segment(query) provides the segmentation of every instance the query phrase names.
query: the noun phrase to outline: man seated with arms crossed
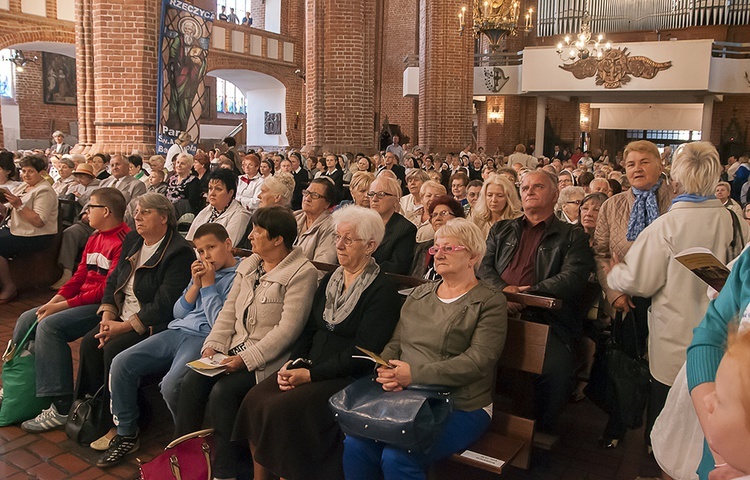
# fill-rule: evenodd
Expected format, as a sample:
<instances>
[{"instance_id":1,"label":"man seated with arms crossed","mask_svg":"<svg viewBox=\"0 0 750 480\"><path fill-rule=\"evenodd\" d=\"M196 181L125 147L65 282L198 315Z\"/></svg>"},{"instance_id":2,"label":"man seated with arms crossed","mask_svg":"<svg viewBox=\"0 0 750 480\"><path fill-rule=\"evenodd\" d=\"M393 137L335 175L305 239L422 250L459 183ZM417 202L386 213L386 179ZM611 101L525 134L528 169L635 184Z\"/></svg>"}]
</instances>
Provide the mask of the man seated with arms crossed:
<instances>
[{"instance_id":1,"label":"man seated with arms crossed","mask_svg":"<svg viewBox=\"0 0 750 480\"><path fill-rule=\"evenodd\" d=\"M107 275L117 266L122 250L122 242L129 230L123 219L125 208L125 199L122 193L114 188L99 188L92 193L87 208L90 225L96 230L86 243L81 261L74 275L63 285L55 296L46 304L23 313L19 318L15 327L13 336L17 343L34 322L39 322L35 335L36 392L38 397L49 397L52 405L35 418L22 423L23 430L33 433L44 431L64 425L73 400L73 367L71 353L68 343L81 337L99 322L97 311L104 292Z\"/></svg>"},{"instance_id":2,"label":"man seated with arms crossed","mask_svg":"<svg viewBox=\"0 0 750 480\"><path fill-rule=\"evenodd\" d=\"M527 173L522 179L521 196L524 214L521 218L500 221L491 227L487 242L487 251L478 272L479 278L507 292L536 294L561 299L563 304L561 311L528 309L530 319L548 324L551 328L542 375L536 382L534 397L537 425L542 432L553 432L562 409L568 402L575 381L575 360L572 348L582 333L582 310L578 301L590 275L594 270L594 260L587 235L581 227L560 221L554 214L554 208L559 194L557 180L547 172L538 170ZM516 313L522 309L521 305L508 302L509 313Z\"/></svg>"},{"instance_id":3,"label":"man seated with arms crossed","mask_svg":"<svg viewBox=\"0 0 750 480\"><path fill-rule=\"evenodd\" d=\"M167 329L140 342L115 356L110 371L111 406L118 437L127 438L130 442L123 442L116 438L101 447L107 451L97 460L97 466L104 468L116 465L129 453L134 452L138 447L138 417L137 390L142 377L167 371L160 384L162 394L174 418L182 378L188 370L186 363L201 357L202 346L224 304L235 277L238 260L232 256L232 242L225 228L217 223L206 223L196 230L193 242L200 259L192 263L191 270L192 278L181 297L175 304L173 309L174 319L169 324Z\"/></svg>"}]
</instances>

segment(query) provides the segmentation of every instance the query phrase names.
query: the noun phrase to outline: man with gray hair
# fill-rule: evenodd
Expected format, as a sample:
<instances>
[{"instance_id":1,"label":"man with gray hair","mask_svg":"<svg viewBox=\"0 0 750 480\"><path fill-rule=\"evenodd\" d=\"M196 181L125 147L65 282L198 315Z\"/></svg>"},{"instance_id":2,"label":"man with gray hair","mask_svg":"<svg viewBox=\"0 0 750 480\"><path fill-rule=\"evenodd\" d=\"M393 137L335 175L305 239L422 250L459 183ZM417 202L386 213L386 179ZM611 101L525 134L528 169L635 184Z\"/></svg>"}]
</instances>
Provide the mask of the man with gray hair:
<instances>
[{"instance_id":1,"label":"man with gray hair","mask_svg":"<svg viewBox=\"0 0 750 480\"><path fill-rule=\"evenodd\" d=\"M487 251L478 272L479 278L507 292L535 294L561 299L564 306L559 310L527 308L509 301L508 306L510 313L521 313L523 317L549 325L551 330L542 375L535 383L535 415L540 431L553 433L561 411L568 402L574 386L576 361L572 352L582 333L581 306L579 300L595 264L587 235L580 226L562 222L553 213L559 194L556 178L542 169L526 173L521 182L521 196L524 213L522 217L498 222L491 228L487 241Z\"/></svg>"}]
</instances>

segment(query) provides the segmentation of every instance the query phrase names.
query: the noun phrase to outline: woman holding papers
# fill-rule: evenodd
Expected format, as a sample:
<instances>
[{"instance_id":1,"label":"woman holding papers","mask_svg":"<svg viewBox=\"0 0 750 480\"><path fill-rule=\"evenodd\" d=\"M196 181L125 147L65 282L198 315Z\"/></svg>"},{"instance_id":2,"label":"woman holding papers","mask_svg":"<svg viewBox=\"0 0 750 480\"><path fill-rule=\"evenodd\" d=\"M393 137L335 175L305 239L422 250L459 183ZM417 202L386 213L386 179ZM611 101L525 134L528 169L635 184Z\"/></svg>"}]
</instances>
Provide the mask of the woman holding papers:
<instances>
[{"instance_id":1,"label":"woman holding papers","mask_svg":"<svg viewBox=\"0 0 750 480\"><path fill-rule=\"evenodd\" d=\"M423 479L430 464L467 448L485 432L491 421L494 369L503 349L507 328L506 299L499 291L478 282L474 272L486 252L485 238L479 227L469 220L457 218L449 221L436 232L435 242L430 252L434 257L435 268L443 280L418 286L408 297L401 311L401 319L392 338L381 354L393 367L379 367L377 380L386 391L398 392L414 384L444 385L450 389L453 400L453 409L436 443L425 453L410 452L371 440L347 436L344 442L344 470L347 479L383 478L387 480Z\"/></svg>"},{"instance_id":2,"label":"woman holding papers","mask_svg":"<svg viewBox=\"0 0 750 480\"><path fill-rule=\"evenodd\" d=\"M226 375L205 376L192 370L185 375L177 407L175 438L202 428L206 404L216 438L216 455L213 465L214 478L228 479L237 477L244 444L229 442L238 409L243 398L251 388L280 369L288 359L292 344L302 331L310 310L317 283L317 271L300 250L292 246L297 234L296 222L291 212L283 207L259 208L252 217L253 229L250 234L253 255L243 260L237 268L235 280L224 305L210 333L203 344L202 356L210 358L219 353L227 356L221 362L226 368Z\"/></svg>"},{"instance_id":3,"label":"woman holding papers","mask_svg":"<svg viewBox=\"0 0 750 480\"><path fill-rule=\"evenodd\" d=\"M733 220L733 213L729 211L713 196L722 168L716 148L708 142L695 142L682 145L674 154L671 172L673 189L676 194L669 211L657 218L640 233L620 263L613 266L605 279L610 289L632 296L651 298L651 306L648 315L649 338L648 345L649 368L651 376L648 419L655 419L663 407L669 390L686 359L686 350L693 337L693 329L697 327L708 307L709 299L706 294L706 284L675 259L677 253L692 247L703 247L709 250L723 263L729 262L740 252L749 238L747 224L739 220Z\"/></svg>"},{"instance_id":4,"label":"woman holding papers","mask_svg":"<svg viewBox=\"0 0 750 480\"><path fill-rule=\"evenodd\" d=\"M291 360L301 358L309 361L306 368L296 368L300 362L287 362L277 375L266 379L245 397L235 427L234 439L249 439L255 465L255 480L272 479L271 474L290 480L303 479L337 479L342 477L341 460L343 436L327 403L329 397L355 379L372 371L373 362L354 357L363 355L355 347L360 347L379 352L390 338L398 320L401 301L394 283L384 274L371 256L384 236L384 224L375 211L351 205L337 211L332 216L337 257L341 266L323 278L314 298L312 310L303 333L292 350Z\"/></svg>"}]
</instances>

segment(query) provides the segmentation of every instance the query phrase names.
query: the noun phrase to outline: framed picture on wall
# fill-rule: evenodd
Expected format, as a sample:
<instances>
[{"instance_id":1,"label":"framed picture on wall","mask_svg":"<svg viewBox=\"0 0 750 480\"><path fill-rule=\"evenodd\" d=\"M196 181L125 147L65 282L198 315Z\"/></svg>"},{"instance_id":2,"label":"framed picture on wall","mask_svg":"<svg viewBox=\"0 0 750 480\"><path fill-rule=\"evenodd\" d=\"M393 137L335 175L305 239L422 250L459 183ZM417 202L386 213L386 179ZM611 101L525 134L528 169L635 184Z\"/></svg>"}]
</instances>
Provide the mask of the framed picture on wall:
<instances>
[{"instance_id":1,"label":"framed picture on wall","mask_svg":"<svg viewBox=\"0 0 750 480\"><path fill-rule=\"evenodd\" d=\"M43 100L45 104L77 105L76 84L76 72L75 59L64 55L46 52L42 52L43 82Z\"/></svg>"}]
</instances>

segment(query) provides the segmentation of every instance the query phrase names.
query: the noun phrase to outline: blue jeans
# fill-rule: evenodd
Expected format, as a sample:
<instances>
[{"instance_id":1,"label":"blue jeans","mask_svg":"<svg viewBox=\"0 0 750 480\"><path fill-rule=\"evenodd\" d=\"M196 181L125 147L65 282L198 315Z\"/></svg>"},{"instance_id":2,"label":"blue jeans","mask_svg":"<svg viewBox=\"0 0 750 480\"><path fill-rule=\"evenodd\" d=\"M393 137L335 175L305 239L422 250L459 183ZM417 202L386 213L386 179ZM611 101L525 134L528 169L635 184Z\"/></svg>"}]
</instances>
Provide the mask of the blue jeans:
<instances>
[{"instance_id":1,"label":"blue jeans","mask_svg":"<svg viewBox=\"0 0 750 480\"><path fill-rule=\"evenodd\" d=\"M425 480L426 471L430 464L467 448L480 438L491 423L491 419L485 411L481 409L469 412L453 410L436 444L427 453L412 453L371 440L348 436L344 439L344 453L343 464L346 480Z\"/></svg>"},{"instance_id":2,"label":"blue jeans","mask_svg":"<svg viewBox=\"0 0 750 480\"><path fill-rule=\"evenodd\" d=\"M180 387L183 377L189 370L186 363L199 358L205 336L191 332L168 329L144 340L128 348L114 357L110 370L109 387L111 394L111 406L115 424L120 435L131 436L137 434L137 422L139 415L137 403L137 392L141 378L151 374L158 374L167 371L160 384L161 392L173 418L176 418L176 410Z\"/></svg>"},{"instance_id":3,"label":"blue jeans","mask_svg":"<svg viewBox=\"0 0 750 480\"><path fill-rule=\"evenodd\" d=\"M100 317L96 314L99 304L92 304L72 308L56 313L45 318L38 324L36 331L29 337L35 341L36 390L38 397L53 397L72 396L74 391L73 386L73 368L71 352L68 342L74 341L82 337L100 322ZM14 329L13 338L16 342L20 341L33 323L37 321L36 312L38 307L27 311L20 315Z\"/></svg>"}]
</instances>

